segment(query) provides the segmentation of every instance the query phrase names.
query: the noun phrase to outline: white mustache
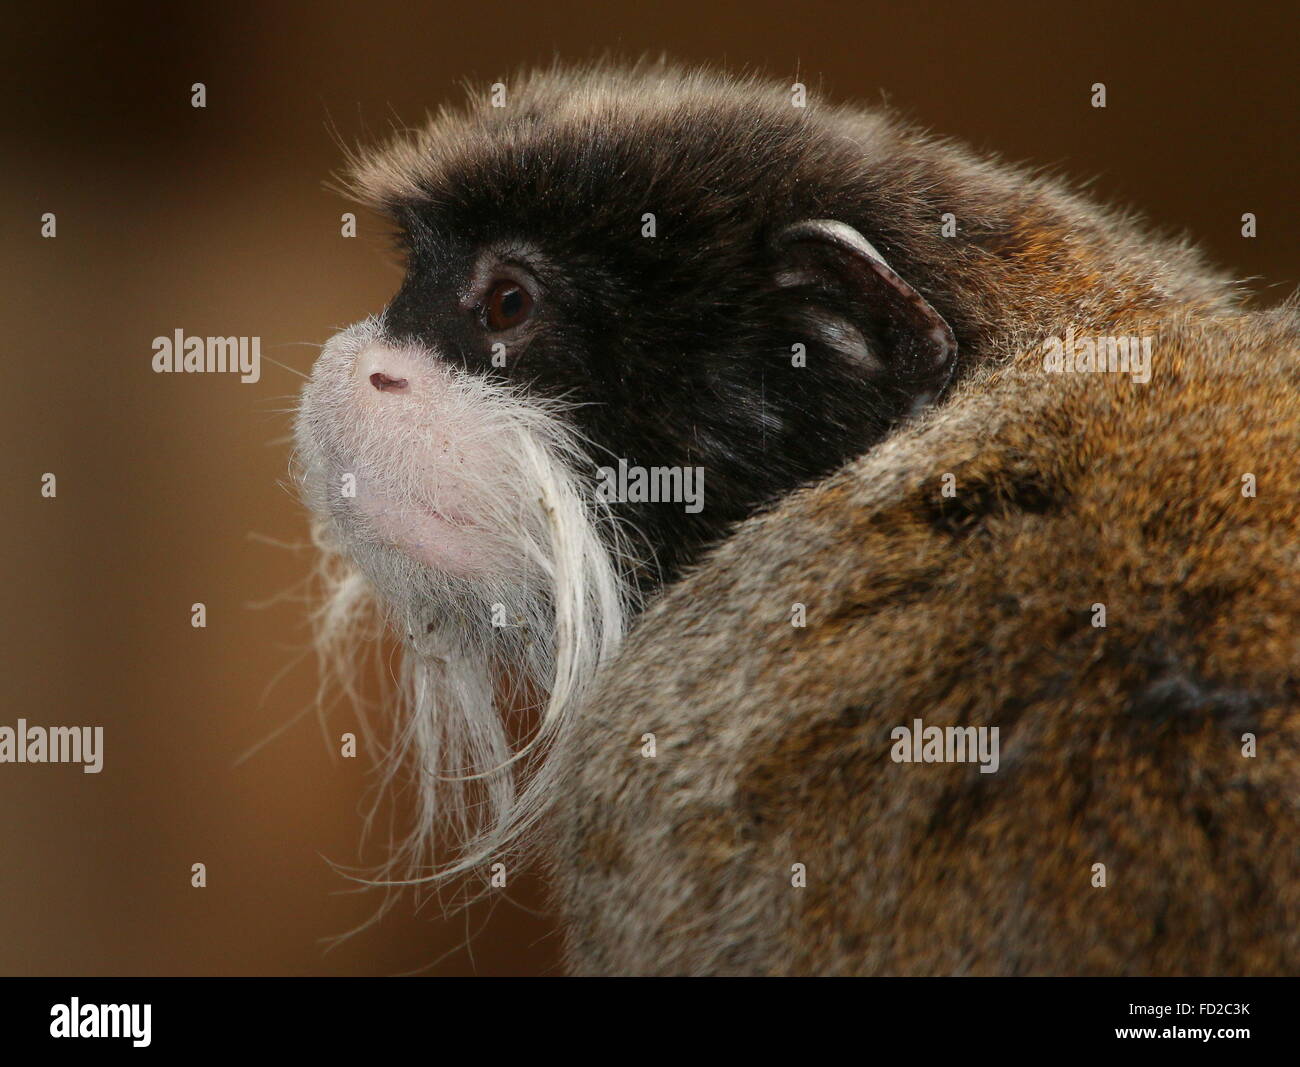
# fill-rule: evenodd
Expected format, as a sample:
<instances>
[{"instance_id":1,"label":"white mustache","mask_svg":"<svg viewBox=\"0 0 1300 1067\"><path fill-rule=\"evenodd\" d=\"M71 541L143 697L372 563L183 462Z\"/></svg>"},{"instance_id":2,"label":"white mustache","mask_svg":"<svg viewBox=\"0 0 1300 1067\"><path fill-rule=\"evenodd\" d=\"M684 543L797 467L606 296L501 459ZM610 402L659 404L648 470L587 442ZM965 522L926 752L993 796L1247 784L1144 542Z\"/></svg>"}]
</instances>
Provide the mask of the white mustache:
<instances>
[{"instance_id":1,"label":"white mustache","mask_svg":"<svg viewBox=\"0 0 1300 1067\"><path fill-rule=\"evenodd\" d=\"M299 476L305 498L315 514L325 601L315 617L315 636L324 676L355 695L355 672L382 619L402 636L404 656L399 695L402 728L386 769L390 778L404 765L417 772L417 821L374 881L388 885L437 883L515 853L558 789L552 752L564 744L593 676L615 653L637 605L624 538L582 474L596 467L555 407L474 375L452 373L438 402L444 418L470 418L480 450L482 481L459 484L456 509L492 540L490 557L503 563L460 574L439 570L384 541L359 511L334 497L332 481L341 464L358 466L358 479L378 482L393 507L436 508L438 485L423 484L403 465L420 444L418 428L404 426L402 447L394 447L373 418L358 426L341 380L350 358L381 335L382 325L373 318L346 331L328 344L302 398L297 424ZM498 696L503 669L518 692L538 693L536 730L525 742L513 748ZM435 840L447 842L444 855L434 855Z\"/></svg>"}]
</instances>

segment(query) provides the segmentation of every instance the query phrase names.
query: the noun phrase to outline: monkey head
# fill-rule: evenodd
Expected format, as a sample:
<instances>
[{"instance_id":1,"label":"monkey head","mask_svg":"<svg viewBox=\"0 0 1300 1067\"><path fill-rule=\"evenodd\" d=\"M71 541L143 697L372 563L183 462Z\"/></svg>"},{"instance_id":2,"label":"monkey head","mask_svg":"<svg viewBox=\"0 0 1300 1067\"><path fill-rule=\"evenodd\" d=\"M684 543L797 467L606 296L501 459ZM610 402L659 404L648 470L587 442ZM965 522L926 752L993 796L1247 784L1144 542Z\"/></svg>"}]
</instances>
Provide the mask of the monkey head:
<instances>
[{"instance_id":1,"label":"monkey head","mask_svg":"<svg viewBox=\"0 0 1300 1067\"><path fill-rule=\"evenodd\" d=\"M753 510L832 470L938 396L953 371L956 342L946 319L897 264L913 261L899 228L878 220L859 136L793 102L781 86L672 71L601 69L534 75L494 99L490 93L352 161L351 187L392 221L405 261L405 278L386 309L328 341L304 392L296 427L302 485L329 543L354 563L389 608L410 649L411 737L429 774L426 819L448 809L464 830L458 868L480 861L537 816L553 783L517 771L569 727L572 711L596 665L611 654L636 606ZM620 489L603 476L614 470L695 472L703 506ZM512 746L501 710L537 693L537 730L523 747Z\"/></svg>"}]
</instances>

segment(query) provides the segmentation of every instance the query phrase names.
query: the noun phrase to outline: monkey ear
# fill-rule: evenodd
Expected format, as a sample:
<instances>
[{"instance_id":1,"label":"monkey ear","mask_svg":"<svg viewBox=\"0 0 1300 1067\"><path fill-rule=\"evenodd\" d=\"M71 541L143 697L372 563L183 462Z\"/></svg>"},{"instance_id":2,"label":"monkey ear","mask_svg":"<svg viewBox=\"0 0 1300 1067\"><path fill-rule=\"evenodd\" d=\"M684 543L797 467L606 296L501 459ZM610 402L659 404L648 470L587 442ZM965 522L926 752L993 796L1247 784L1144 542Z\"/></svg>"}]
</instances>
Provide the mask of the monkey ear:
<instances>
[{"instance_id":1,"label":"monkey ear","mask_svg":"<svg viewBox=\"0 0 1300 1067\"><path fill-rule=\"evenodd\" d=\"M820 307L819 324L823 339L908 390L915 408L934 399L947 383L954 368L957 343L950 325L919 293L893 270L875 248L855 228L833 220L805 220L789 226L777 235L773 244L778 257L777 284L784 287L807 287Z\"/></svg>"}]
</instances>

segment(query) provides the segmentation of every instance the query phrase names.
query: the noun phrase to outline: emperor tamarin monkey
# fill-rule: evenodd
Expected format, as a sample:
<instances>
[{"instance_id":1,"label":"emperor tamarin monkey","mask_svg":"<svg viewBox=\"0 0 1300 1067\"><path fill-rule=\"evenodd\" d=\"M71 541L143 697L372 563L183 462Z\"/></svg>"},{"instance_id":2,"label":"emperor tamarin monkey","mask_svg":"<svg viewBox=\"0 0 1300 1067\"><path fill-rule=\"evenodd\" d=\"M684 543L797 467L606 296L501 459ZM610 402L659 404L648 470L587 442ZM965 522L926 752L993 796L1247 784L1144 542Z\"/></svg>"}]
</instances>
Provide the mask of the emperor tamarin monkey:
<instances>
[{"instance_id":1,"label":"emperor tamarin monkey","mask_svg":"<svg viewBox=\"0 0 1300 1067\"><path fill-rule=\"evenodd\" d=\"M545 838L572 970L620 973L1257 973L1300 965L1300 872L1297 868L1297 453L1300 442L1295 307L1254 314L1199 255L1059 186L917 133L884 114L817 104L790 87L657 66L599 67L507 82L351 161L350 188L397 224L407 275L387 309L328 342L304 394L297 429L302 482L339 579L320 626L331 647L373 591L406 641L404 731L424 806L405 853L419 879L478 872Z\"/></svg>"}]
</instances>

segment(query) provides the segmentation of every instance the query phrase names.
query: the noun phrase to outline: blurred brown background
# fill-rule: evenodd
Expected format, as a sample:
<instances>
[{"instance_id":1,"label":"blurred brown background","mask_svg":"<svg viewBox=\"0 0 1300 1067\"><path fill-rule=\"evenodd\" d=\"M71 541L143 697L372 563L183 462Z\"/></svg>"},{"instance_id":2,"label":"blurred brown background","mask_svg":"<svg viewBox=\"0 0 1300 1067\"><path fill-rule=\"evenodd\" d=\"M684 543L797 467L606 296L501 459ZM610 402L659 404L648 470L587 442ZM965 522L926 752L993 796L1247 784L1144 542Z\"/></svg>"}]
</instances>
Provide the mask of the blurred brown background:
<instances>
[{"instance_id":1,"label":"blurred brown background","mask_svg":"<svg viewBox=\"0 0 1300 1067\"><path fill-rule=\"evenodd\" d=\"M76 766L0 764L0 974L541 973L555 969L557 945L536 886L515 882L509 902L448 919L406 897L383 921L327 954L320 939L348 931L374 912L380 897L357 893L328 863L378 859L375 845L359 856L360 814L374 780L365 759L339 760L309 711L316 675L309 658L276 675L305 649L305 606L287 599L311 568L306 542L305 517L285 485L289 405L301 379L270 360L304 371L329 332L381 307L399 280L376 221L364 216L358 241L338 236L343 203L321 184L340 162L332 128L349 144L459 95L462 78L493 80L528 62L647 52L800 76L839 99L889 100L924 124L1017 159L1049 164L1195 238L1271 303L1296 286L1296 19L1279 4L979 4L959 13L901 4L759 0L741 6L667 0L652 5L328 3L301 6L201 4L131 13L51 3L6 12L0 221L6 380L2 398L6 495L2 723L105 726L105 771L87 776ZM263 381L151 373L151 339L179 328L198 334L262 336ZM352 712L340 708L328 724L331 738L356 726ZM41 499L38 481L47 470L58 475L58 499ZM209 888L190 888L190 865L207 863ZM1094 81L1108 85L1108 109L1088 106ZM207 83L207 110L190 108L190 85ZM40 215L57 213L58 238L40 238ZM207 603L208 628L190 627L190 604ZM1239 219L1256 212L1260 236L1242 239ZM240 754L290 724L243 764Z\"/></svg>"}]
</instances>

